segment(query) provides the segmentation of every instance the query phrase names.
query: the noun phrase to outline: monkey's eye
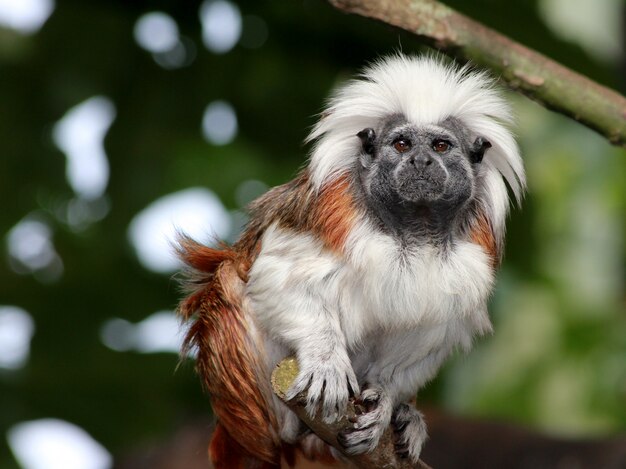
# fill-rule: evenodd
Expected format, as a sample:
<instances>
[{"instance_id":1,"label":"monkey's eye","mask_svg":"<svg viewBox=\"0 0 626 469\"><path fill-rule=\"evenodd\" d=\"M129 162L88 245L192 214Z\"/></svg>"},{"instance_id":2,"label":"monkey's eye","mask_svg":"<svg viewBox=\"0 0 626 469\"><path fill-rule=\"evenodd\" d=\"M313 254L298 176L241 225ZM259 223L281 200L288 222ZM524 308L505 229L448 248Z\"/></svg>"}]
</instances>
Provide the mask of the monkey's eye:
<instances>
[{"instance_id":1,"label":"monkey's eye","mask_svg":"<svg viewBox=\"0 0 626 469\"><path fill-rule=\"evenodd\" d=\"M434 150L439 153L443 153L447 151L451 146L451 144L447 141L442 139L438 139L433 141L432 146L433 150Z\"/></svg>"},{"instance_id":2,"label":"monkey's eye","mask_svg":"<svg viewBox=\"0 0 626 469\"><path fill-rule=\"evenodd\" d=\"M398 153L403 153L409 150L412 146L410 141L406 139L402 138L400 138L395 141L394 141L393 145L396 151L400 152Z\"/></svg>"}]
</instances>

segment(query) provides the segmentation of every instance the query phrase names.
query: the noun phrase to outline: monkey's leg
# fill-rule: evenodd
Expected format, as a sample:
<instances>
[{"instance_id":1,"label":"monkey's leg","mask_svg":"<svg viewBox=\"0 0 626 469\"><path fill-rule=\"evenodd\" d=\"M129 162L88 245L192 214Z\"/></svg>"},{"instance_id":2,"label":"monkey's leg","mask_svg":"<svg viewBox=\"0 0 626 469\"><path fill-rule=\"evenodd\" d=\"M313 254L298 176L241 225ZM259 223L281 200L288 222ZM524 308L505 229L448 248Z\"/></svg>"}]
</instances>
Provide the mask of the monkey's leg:
<instances>
[{"instance_id":1,"label":"monkey's leg","mask_svg":"<svg viewBox=\"0 0 626 469\"><path fill-rule=\"evenodd\" d=\"M393 404L392 400L388 394L378 388L370 388L363 391L361 395L359 404L365 408L365 412L357 416L352 426L338 435L337 440L344 448L348 454L354 455L361 454L375 449L383 433L390 423L393 411Z\"/></svg>"},{"instance_id":2,"label":"monkey's leg","mask_svg":"<svg viewBox=\"0 0 626 469\"><path fill-rule=\"evenodd\" d=\"M411 460L417 462L424 443L427 438L427 428L422 414L412 406L407 404L401 404L394 409L391 423L396 437L395 444L395 449L398 456L402 458L411 458Z\"/></svg>"}]
</instances>

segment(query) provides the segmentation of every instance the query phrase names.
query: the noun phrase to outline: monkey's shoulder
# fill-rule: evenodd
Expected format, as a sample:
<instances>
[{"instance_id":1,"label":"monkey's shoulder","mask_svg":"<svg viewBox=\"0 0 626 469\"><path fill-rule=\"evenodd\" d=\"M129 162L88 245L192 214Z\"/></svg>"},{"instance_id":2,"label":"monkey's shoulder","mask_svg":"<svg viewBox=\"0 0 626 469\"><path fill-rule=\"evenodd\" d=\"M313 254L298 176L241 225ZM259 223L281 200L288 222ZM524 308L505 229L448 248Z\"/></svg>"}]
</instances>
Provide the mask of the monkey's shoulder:
<instances>
[{"instance_id":1,"label":"monkey's shoulder","mask_svg":"<svg viewBox=\"0 0 626 469\"><path fill-rule=\"evenodd\" d=\"M282 225L295 229L299 228L307 218L307 210L311 203L311 185L308 172L302 171L295 178L284 184L274 187L251 203L248 209L250 220L246 231L259 230L263 232L270 224L278 222Z\"/></svg>"},{"instance_id":2,"label":"monkey's shoulder","mask_svg":"<svg viewBox=\"0 0 626 469\"><path fill-rule=\"evenodd\" d=\"M250 219L238 245L244 246L253 243L260 243L262 238L273 236L266 236L266 232L272 232L272 227L279 227L286 232L299 234L305 237L310 235L321 241L330 251L343 252L347 238L361 212L357 207L355 196L351 187L349 175L342 175L323 185L318 191L311 182L309 171L305 169L297 177L285 184L273 188L253 202L249 207ZM269 243L268 238L261 243L265 245Z\"/></svg>"}]
</instances>

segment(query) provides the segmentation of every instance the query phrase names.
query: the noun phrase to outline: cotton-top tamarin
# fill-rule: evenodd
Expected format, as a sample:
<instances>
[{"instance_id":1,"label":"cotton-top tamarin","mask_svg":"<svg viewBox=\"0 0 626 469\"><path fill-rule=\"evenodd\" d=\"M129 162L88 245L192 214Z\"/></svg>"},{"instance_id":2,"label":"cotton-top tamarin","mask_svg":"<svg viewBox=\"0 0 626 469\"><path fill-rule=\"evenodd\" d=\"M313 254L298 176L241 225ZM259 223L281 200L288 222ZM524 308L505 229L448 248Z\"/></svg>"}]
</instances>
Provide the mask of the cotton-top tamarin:
<instances>
[{"instance_id":1,"label":"cotton-top tamarin","mask_svg":"<svg viewBox=\"0 0 626 469\"><path fill-rule=\"evenodd\" d=\"M186 346L195 350L198 371L209 394L218 423L209 450L216 469L278 467L281 456L297 447L309 457L329 457L333 455L270 390L270 373L281 359L295 354L301 370L288 395L306 392L309 412L320 411L328 422L342 414L352 394L369 408L338 440L349 455L374 449L386 426L394 425L400 455L417 460L427 431L420 413L409 403L455 348L470 349L473 337L492 330L486 307L502 252L505 223L509 203L505 181L519 202L525 187L524 170L515 140L505 126L511 118L508 106L485 74L443 63L438 58L397 55L380 60L365 70L359 78L337 89L308 139L315 143L308 165L295 179L271 190L250 205L250 222L233 247L209 248L183 238L180 251L191 272L191 293L179 308L189 325Z\"/></svg>"}]
</instances>

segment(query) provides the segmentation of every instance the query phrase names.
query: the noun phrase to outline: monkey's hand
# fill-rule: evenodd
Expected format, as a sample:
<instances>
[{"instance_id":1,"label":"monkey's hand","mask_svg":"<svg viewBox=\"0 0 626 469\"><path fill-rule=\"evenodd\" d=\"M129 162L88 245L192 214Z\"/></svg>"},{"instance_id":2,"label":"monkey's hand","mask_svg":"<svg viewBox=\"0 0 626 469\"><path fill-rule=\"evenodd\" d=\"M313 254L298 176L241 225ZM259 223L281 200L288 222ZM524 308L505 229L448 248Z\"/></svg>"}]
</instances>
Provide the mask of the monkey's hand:
<instances>
[{"instance_id":1,"label":"monkey's hand","mask_svg":"<svg viewBox=\"0 0 626 469\"><path fill-rule=\"evenodd\" d=\"M324 353L319 350L310 351L298 353L298 361L300 369L299 375L287 393L287 400L295 398L298 394L307 391L306 398L306 410L312 418L321 406L321 415L325 423L332 423L346 411L349 396L359 394L359 385L350 361L345 350L335 350L331 352Z\"/></svg>"},{"instance_id":2,"label":"monkey's hand","mask_svg":"<svg viewBox=\"0 0 626 469\"><path fill-rule=\"evenodd\" d=\"M395 450L397 455L401 458L409 458L416 464L418 460L424 443L427 437L427 431L425 422L421 413L412 406L405 404L401 404L394 409L391 425L394 431L395 441Z\"/></svg>"},{"instance_id":3,"label":"monkey's hand","mask_svg":"<svg viewBox=\"0 0 626 469\"><path fill-rule=\"evenodd\" d=\"M337 438L338 442L345 450L349 455L355 455L374 450L377 446L381 437L390 424L393 413L393 402L390 396L386 392L379 388L371 388L363 391L360 398L357 402L361 407L365 409L365 412L355 417L353 425L340 433Z\"/></svg>"}]
</instances>

